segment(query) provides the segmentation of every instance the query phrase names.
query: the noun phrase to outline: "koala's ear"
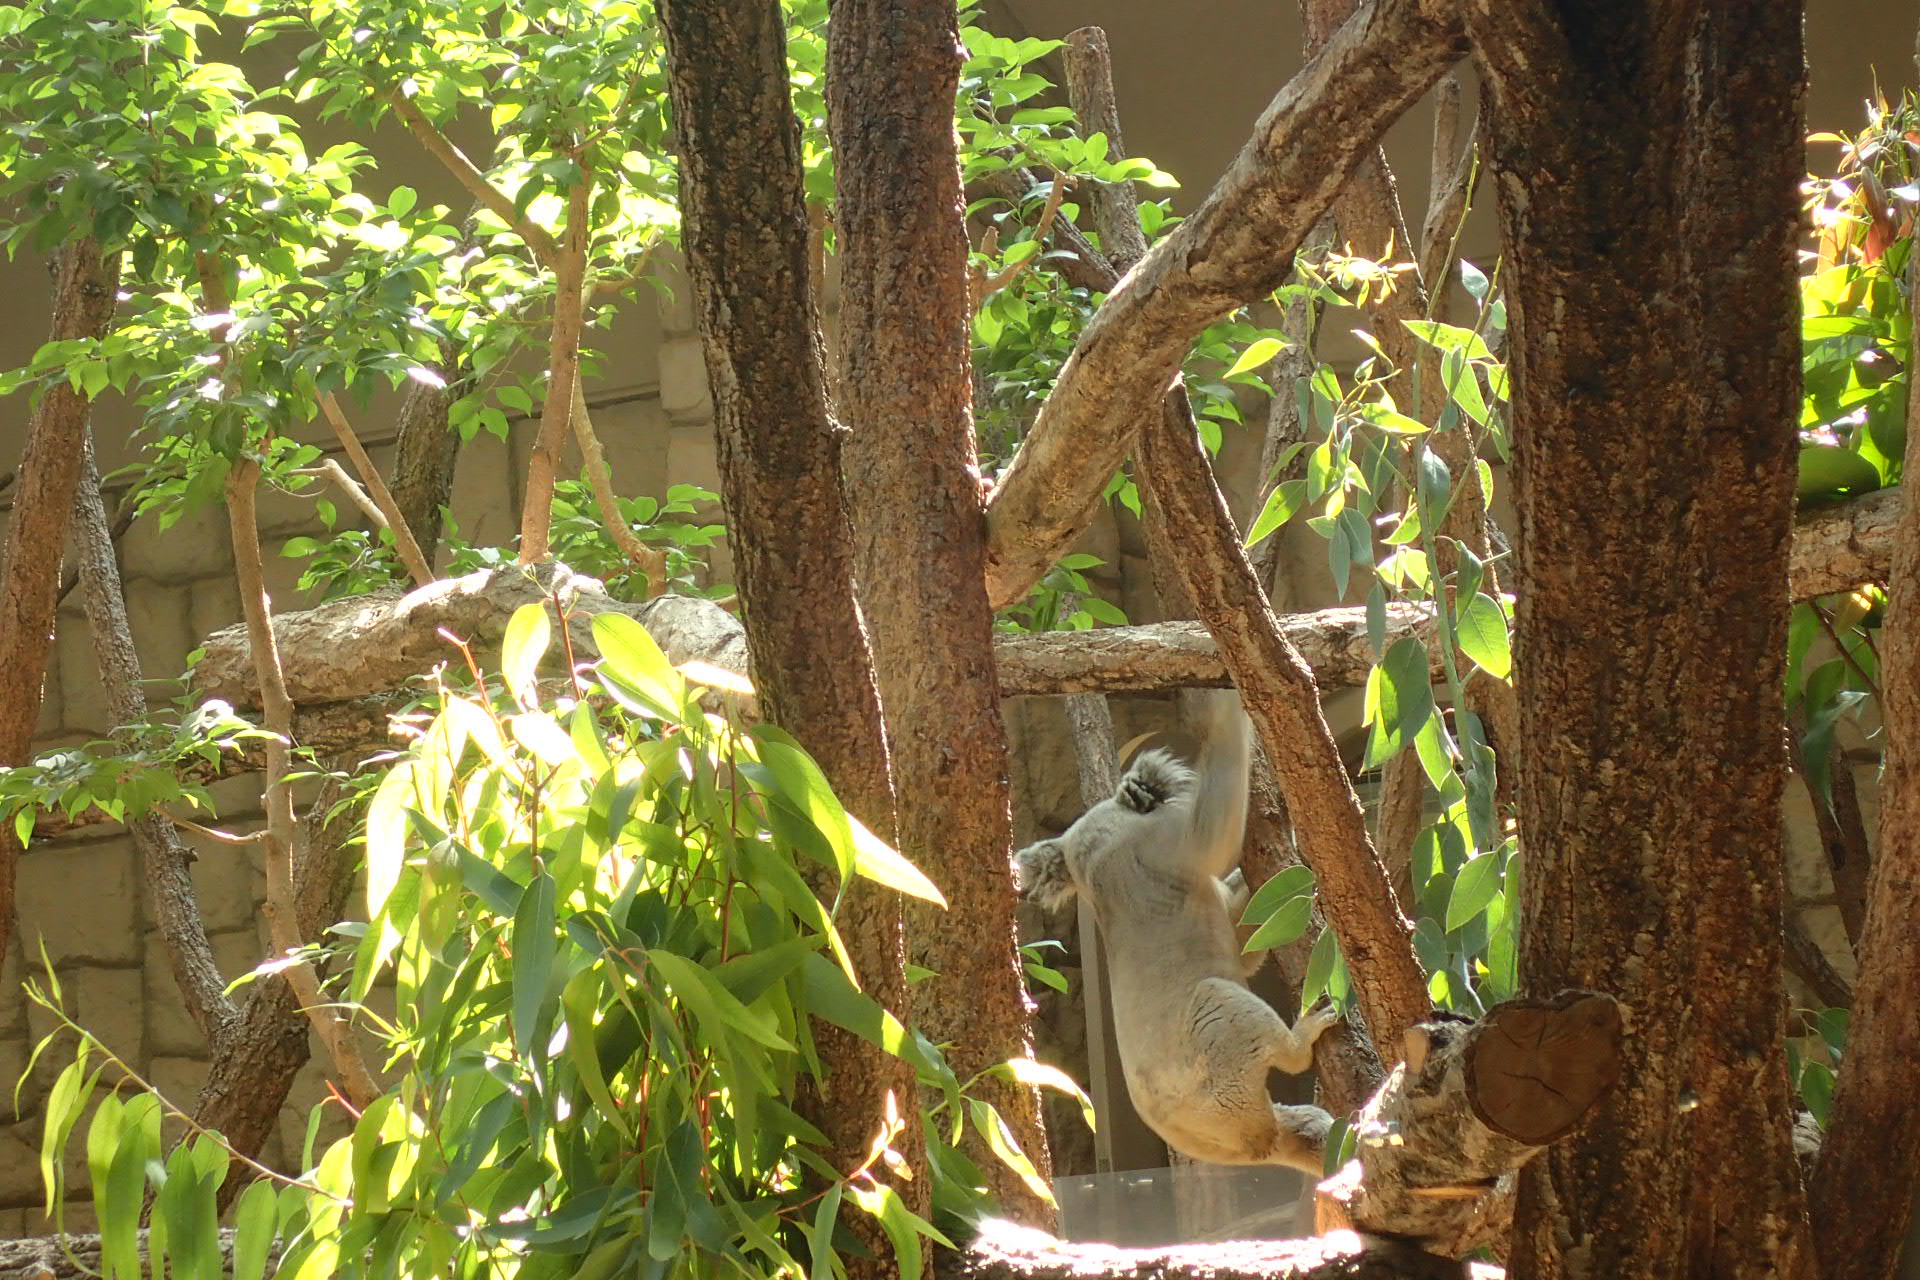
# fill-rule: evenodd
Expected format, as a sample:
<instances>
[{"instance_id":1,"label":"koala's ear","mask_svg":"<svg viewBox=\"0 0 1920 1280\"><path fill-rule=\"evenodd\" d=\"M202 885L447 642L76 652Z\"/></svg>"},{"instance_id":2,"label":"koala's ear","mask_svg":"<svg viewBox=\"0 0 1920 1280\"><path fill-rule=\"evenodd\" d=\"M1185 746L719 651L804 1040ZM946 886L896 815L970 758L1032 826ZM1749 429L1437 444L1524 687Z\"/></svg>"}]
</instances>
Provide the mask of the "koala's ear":
<instances>
[{"instance_id":1,"label":"koala's ear","mask_svg":"<svg viewBox=\"0 0 1920 1280\"><path fill-rule=\"evenodd\" d=\"M1047 911L1056 910L1073 896L1075 887L1066 863L1064 843L1057 838L1038 842L1015 853L1014 860L1017 885L1022 894Z\"/></svg>"}]
</instances>

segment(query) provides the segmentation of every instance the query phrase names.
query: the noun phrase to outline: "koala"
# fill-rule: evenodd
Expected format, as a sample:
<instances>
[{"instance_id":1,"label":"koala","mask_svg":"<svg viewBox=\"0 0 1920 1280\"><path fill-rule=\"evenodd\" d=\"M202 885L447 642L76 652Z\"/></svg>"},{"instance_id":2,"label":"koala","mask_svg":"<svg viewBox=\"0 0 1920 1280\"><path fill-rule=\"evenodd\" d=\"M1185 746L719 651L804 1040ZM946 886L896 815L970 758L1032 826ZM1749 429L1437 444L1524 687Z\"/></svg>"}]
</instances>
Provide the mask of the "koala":
<instances>
[{"instance_id":1,"label":"koala","mask_svg":"<svg viewBox=\"0 0 1920 1280\"><path fill-rule=\"evenodd\" d=\"M1248 894L1237 872L1247 808L1250 729L1236 693L1230 690L1205 694L1206 738L1194 769L1162 749L1144 752L1129 766L1112 796L1087 811L1063 835L1031 845L1014 855L1021 892L1049 910L1080 894L1090 902L1105 939L1118 1051L1129 1094L1143 1121L1174 1149L1194 1159L1223 1164L1284 1164L1318 1175L1331 1116L1319 1107L1273 1104L1265 1086L1269 1067L1296 1074L1310 1068L1312 1045L1338 1015L1325 1006L1308 1012L1292 1027L1244 981L1260 959L1243 957L1233 923Z\"/></svg>"}]
</instances>

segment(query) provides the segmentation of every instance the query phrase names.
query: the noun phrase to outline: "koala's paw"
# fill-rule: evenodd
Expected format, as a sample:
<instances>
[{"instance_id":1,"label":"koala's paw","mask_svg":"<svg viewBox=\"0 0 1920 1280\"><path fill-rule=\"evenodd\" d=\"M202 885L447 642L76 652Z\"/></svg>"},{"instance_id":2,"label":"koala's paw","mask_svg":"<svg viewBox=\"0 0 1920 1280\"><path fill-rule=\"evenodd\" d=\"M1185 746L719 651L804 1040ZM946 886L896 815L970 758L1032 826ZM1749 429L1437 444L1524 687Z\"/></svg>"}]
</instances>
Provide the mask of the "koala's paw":
<instances>
[{"instance_id":1,"label":"koala's paw","mask_svg":"<svg viewBox=\"0 0 1920 1280\"><path fill-rule=\"evenodd\" d=\"M1342 1015L1329 1001L1322 1000L1300 1016L1294 1027L1295 1035L1306 1045L1311 1047L1325 1031L1340 1020Z\"/></svg>"},{"instance_id":2,"label":"koala's paw","mask_svg":"<svg viewBox=\"0 0 1920 1280\"><path fill-rule=\"evenodd\" d=\"M1045 840L1018 851L1014 858L1016 882L1021 894L1047 911L1056 910L1073 896L1075 889L1061 845L1057 840Z\"/></svg>"}]
</instances>

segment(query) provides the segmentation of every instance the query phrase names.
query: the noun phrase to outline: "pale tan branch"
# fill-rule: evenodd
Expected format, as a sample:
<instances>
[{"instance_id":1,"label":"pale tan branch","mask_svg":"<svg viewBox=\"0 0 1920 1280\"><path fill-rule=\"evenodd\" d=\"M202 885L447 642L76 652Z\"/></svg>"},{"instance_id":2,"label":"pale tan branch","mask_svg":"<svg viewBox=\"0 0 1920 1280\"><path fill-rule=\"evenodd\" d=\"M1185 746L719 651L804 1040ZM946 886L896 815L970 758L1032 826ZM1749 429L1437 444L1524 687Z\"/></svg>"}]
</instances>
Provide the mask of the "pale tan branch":
<instances>
[{"instance_id":1,"label":"pale tan branch","mask_svg":"<svg viewBox=\"0 0 1920 1280\"><path fill-rule=\"evenodd\" d=\"M970 307L977 308L985 298L1012 283L1040 255L1036 253L1007 266L990 276L980 273L971 273L968 282ZM1034 243L1044 245L1051 231L1067 188L1071 185L1071 178L1056 173L1052 175L1048 196L1031 238Z\"/></svg>"},{"instance_id":2,"label":"pale tan branch","mask_svg":"<svg viewBox=\"0 0 1920 1280\"><path fill-rule=\"evenodd\" d=\"M579 350L584 321L583 285L590 234L587 221L590 184L584 169L580 180L569 190L566 238L555 269L554 309L549 344L548 382L538 434L529 459L522 518L519 563L528 564L544 559L549 555L551 507L564 439L573 416L575 385L579 377Z\"/></svg>"},{"instance_id":3,"label":"pale tan branch","mask_svg":"<svg viewBox=\"0 0 1920 1280\"><path fill-rule=\"evenodd\" d=\"M258 535L255 496L260 468L256 461L243 456L230 469L225 489L235 564L255 675L260 689L265 726L274 736L266 741L265 795L267 818L266 897L265 910L274 947L288 962L284 974L327 1049L349 1100L359 1109L369 1105L379 1093L352 1027L325 998L313 967L300 957L304 948L296 905L297 826L289 780L289 740L294 715L271 622Z\"/></svg>"},{"instance_id":4,"label":"pale tan branch","mask_svg":"<svg viewBox=\"0 0 1920 1280\"><path fill-rule=\"evenodd\" d=\"M526 243L538 262L549 267L555 266L559 251L551 235L519 213L511 199L491 183L472 161L396 87L387 92L388 102L407 130L434 156L474 199L496 215Z\"/></svg>"},{"instance_id":5,"label":"pale tan branch","mask_svg":"<svg viewBox=\"0 0 1920 1280\"><path fill-rule=\"evenodd\" d=\"M370 494L360 492L337 463L328 458L320 465L333 468L330 474L351 498L393 537L398 556L417 586L432 582L434 575L396 500L341 409L333 392L322 392L318 402L337 439L355 467Z\"/></svg>"},{"instance_id":6,"label":"pale tan branch","mask_svg":"<svg viewBox=\"0 0 1920 1280\"><path fill-rule=\"evenodd\" d=\"M574 437L582 453L586 475L597 507L612 539L624 555L646 578L648 599L663 595L668 588L665 552L647 546L632 531L620 509L617 496L612 486L611 473L592 423L581 380L576 378L574 382L571 420Z\"/></svg>"}]
</instances>

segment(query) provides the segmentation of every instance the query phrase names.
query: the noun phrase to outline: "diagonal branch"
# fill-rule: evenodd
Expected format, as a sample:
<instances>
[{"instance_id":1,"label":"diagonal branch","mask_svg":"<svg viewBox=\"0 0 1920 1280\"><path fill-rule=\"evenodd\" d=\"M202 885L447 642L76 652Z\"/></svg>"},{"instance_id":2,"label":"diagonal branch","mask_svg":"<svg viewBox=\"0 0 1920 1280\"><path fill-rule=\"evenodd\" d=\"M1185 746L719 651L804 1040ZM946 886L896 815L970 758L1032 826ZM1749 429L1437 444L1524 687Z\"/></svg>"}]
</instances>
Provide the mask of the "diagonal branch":
<instances>
[{"instance_id":1,"label":"diagonal branch","mask_svg":"<svg viewBox=\"0 0 1920 1280\"><path fill-rule=\"evenodd\" d=\"M1460 57L1465 43L1451 9L1428 0L1376 0L1355 14L1269 105L1240 154L1204 204L1129 272L1085 330L989 506L988 592L996 607L1022 597L1087 526L1106 482L1120 465L1145 414L1156 414L1193 335L1219 316L1269 293L1286 279L1296 250L1354 168L1376 145L1383 131Z\"/></svg>"},{"instance_id":2,"label":"diagonal branch","mask_svg":"<svg viewBox=\"0 0 1920 1280\"><path fill-rule=\"evenodd\" d=\"M1360 1007L1375 1043L1388 1043L1430 1012L1426 983L1411 946L1412 931L1367 832L1364 815L1321 709L1314 675L1284 634L1251 568L1213 478L1190 415L1174 411L1185 398L1169 398L1167 411L1142 434L1138 452L1152 500L1161 507L1169 528L1179 530L1186 553L1177 560L1196 610L1214 637L1271 759L1294 823L1301 857L1314 871L1322 905L1347 960Z\"/></svg>"},{"instance_id":3,"label":"diagonal branch","mask_svg":"<svg viewBox=\"0 0 1920 1280\"><path fill-rule=\"evenodd\" d=\"M440 162L465 190L521 237L540 263L551 268L558 262L559 249L551 235L521 214L507 195L492 184L473 162L396 87L386 95L395 114L421 145Z\"/></svg>"},{"instance_id":4,"label":"diagonal branch","mask_svg":"<svg viewBox=\"0 0 1920 1280\"><path fill-rule=\"evenodd\" d=\"M365 485L374 508L373 517L391 533L399 558L417 586L424 586L435 579L432 570L398 504L377 467L369 456L332 393L327 391L319 397L320 407L334 433ZM332 464L337 472L336 483L348 480L343 470ZM348 488L349 497L360 503L359 494Z\"/></svg>"}]
</instances>

